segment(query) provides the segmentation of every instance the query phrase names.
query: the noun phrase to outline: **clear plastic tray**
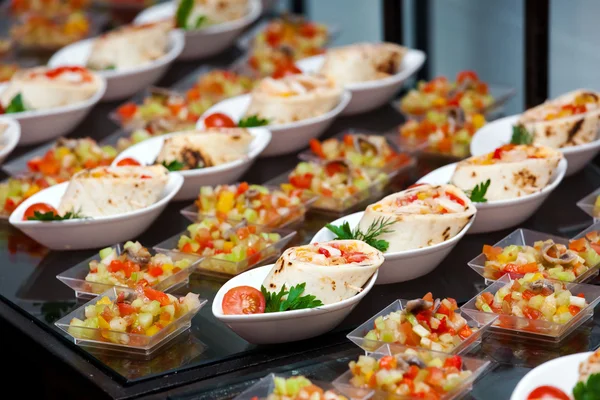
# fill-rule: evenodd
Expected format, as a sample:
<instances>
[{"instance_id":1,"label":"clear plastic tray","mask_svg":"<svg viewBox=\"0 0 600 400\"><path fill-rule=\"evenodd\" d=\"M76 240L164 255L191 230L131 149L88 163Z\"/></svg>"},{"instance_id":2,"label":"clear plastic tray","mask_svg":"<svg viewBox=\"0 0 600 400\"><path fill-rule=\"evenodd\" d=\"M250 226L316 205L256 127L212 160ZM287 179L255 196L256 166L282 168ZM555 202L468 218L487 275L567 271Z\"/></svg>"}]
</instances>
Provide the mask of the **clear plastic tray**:
<instances>
[{"instance_id":1,"label":"clear plastic tray","mask_svg":"<svg viewBox=\"0 0 600 400\"><path fill-rule=\"evenodd\" d=\"M561 341L578 327L593 316L594 308L600 301L600 287L592 285L573 283L563 283L568 290L575 294L583 293L588 305L566 324L561 324L540 320L531 320L524 317L501 315L493 324L491 330L509 334L517 335L537 340L556 342ZM484 312L477 309L475 305L477 297L486 292L494 295L499 289L513 281L507 274L499 279L466 303L460 308L463 312L473 317ZM556 283L556 281L545 280L545 282L552 283Z\"/></svg>"},{"instance_id":2,"label":"clear plastic tray","mask_svg":"<svg viewBox=\"0 0 600 400\"><path fill-rule=\"evenodd\" d=\"M267 399L273 392L275 388L275 374L269 374L263 378L246 390L234 398L233 400L253 400L255 399L260 400ZM332 384L318 381L311 380L312 383L324 390L331 391L340 397L340 393L334 388ZM276 376L283 378L289 378L289 376ZM345 399L343 396L339 400Z\"/></svg>"},{"instance_id":3,"label":"clear plastic tray","mask_svg":"<svg viewBox=\"0 0 600 400\"><path fill-rule=\"evenodd\" d=\"M267 228L263 226L253 225L257 228L257 232L273 233L277 233L282 237L279 241L268 246L256 254L243 260L237 262L219 259L214 257L203 257L195 254L185 253L177 249L177 245L180 237L189 232L186 230L152 247L158 252L167 252L178 255L197 259L199 261L196 266L194 272L198 272L205 275L230 278L268 261L274 259L280 255L282 250L296 234L296 231ZM239 221L233 226L232 230L244 226L249 225L244 221Z\"/></svg>"},{"instance_id":4,"label":"clear plastic tray","mask_svg":"<svg viewBox=\"0 0 600 400\"><path fill-rule=\"evenodd\" d=\"M497 243L492 246L505 248L510 245L526 246L524 245L533 246L536 241L542 241L550 239L557 243L563 244L569 246L569 239L540 232L524 229L517 229ZM495 281L507 273L500 271L496 271L486 270L485 265L487 257L482 253L467 263L471 268L486 279L486 283ZM576 279L573 283L582 283L590 280L597 276L599 272L598 269L599 265L590 266L590 269ZM508 273L513 277L522 277L523 275Z\"/></svg>"},{"instance_id":5,"label":"clear plastic tray","mask_svg":"<svg viewBox=\"0 0 600 400\"><path fill-rule=\"evenodd\" d=\"M395 301L351 332L346 337L367 352L373 351L388 343L378 340L373 340L365 339L366 334L373 329L375 320L382 315L384 317L393 312L400 311L404 308L409 300L401 299ZM485 314L480 314L471 316L461 312L460 315L467 320L468 327L477 328L477 331L475 332L449 353L456 354L465 353L477 344L481 342L483 336L491 325L498 317L497 315ZM395 345L404 346L397 343Z\"/></svg>"},{"instance_id":6,"label":"clear plastic tray","mask_svg":"<svg viewBox=\"0 0 600 400\"><path fill-rule=\"evenodd\" d=\"M350 382L353 375L349 370L333 381L333 385L343 394L355 400L380 399L402 399L409 400L418 398L404 396L398 397L380 390L367 389L354 387ZM469 391L475 381L490 365L489 361L466 357L461 356L463 363L463 369L468 370L473 373L466 379L454 390L439 397L440 400L451 400L461 397ZM385 356L393 356L404 353L407 351L422 359L439 358L443 361L452 355L445 353L441 353L423 349L409 349L403 346L390 345L386 344L375 351L369 354L369 356L379 359Z\"/></svg>"},{"instance_id":7,"label":"clear plastic tray","mask_svg":"<svg viewBox=\"0 0 600 400\"><path fill-rule=\"evenodd\" d=\"M65 316L54 324L71 337L76 345L87 346L97 348L109 349L116 351L149 354L162 347L181 333L188 329L191 325L191 320L208 301L204 299L200 299L200 307L181 316L154 335L150 336L138 334L126 333L97 328L76 327L88 336L85 338L76 337L69 333L70 322L74 317L85 321L85 307L96 304L102 297L107 296L111 301L115 301L120 292L131 293L135 293L135 290L127 288L113 287L87 303ZM115 343L108 341L102 340L104 334L116 334L124 342L136 344Z\"/></svg>"},{"instance_id":8,"label":"clear plastic tray","mask_svg":"<svg viewBox=\"0 0 600 400\"><path fill-rule=\"evenodd\" d=\"M600 188L589 194L577 202L577 206L594 219L594 223L600 220L600 208L596 207L595 206L596 199L600 196Z\"/></svg>"},{"instance_id":9,"label":"clear plastic tray","mask_svg":"<svg viewBox=\"0 0 600 400\"><path fill-rule=\"evenodd\" d=\"M112 285L86 281L85 279L89 271L89 263L94 260L100 261L99 253L85 260L55 277L75 291L76 297L94 297L116 286ZM188 268L183 269L152 286L155 289L161 291L167 291L186 284L189 280L189 276L194 272L198 264L202 261L202 257L191 257L184 253L156 249L155 253L151 251L152 254L161 253L168 255L174 261L178 261L184 259L190 260L191 264ZM124 249L121 243L111 247L120 255Z\"/></svg>"},{"instance_id":10,"label":"clear plastic tray","mask_svg":"<svg viewBox=\"0 0 600 400\"><path fill-rule=\"evenodd\" d=\"M276 228L280 228L292 225L303 220L308 209L319 197L311 194L305 194L300 205L289 209L287 213L278 217L260 224L269 227ZM216 215L204 214L200 214L195 203L194 203L180 210L181 214L193 222L200 220L207 217L213 217ZM280 190L278 186L275 186L262 184L261 186L267 187L270 190Z\"/></svg>"}]
</instances>

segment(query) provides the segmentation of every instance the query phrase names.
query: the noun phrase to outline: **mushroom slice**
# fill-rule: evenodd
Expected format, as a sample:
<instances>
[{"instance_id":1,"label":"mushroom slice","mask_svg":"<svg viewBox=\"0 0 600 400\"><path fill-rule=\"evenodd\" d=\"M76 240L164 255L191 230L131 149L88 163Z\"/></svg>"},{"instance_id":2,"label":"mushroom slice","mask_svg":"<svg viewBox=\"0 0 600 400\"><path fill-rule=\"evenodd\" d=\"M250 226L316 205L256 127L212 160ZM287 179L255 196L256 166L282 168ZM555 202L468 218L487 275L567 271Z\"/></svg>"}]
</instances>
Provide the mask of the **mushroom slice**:
<instances>
[{"instance_id":1,"label":"mushroom slice","mask_svg":"<svg viewBox=\"0 0 600 400\"><path fill-rule=\"evenodd\" d=\"M553 293L554 293L554 286L550 284L546 283L542 280L537 280L532 282L529 286L532 292L537 293L539 293L545 288Z\"/></svg>"},{"instance_id":2,"label":"mushroom slice","mask_svg":"<svg viewBox=\"0 0 600 400\"><path fill-rule=\"evenodd\" d=\"M366 154L371 152L375 155L379 155L379 150L377 146L373 143L367 139L367 136L359 134L355 134L353 137L353 141L354 147L357 152L361 154Z\"/></svg>"},{"instance_id":3,"label":"mushroom slice","mask_svg":"<svg viewBox=\"0 0 600 400\"><path fill-rule=\"evenodd\" d=\"M565 264L569 264L575 261L578 257L576 253L572 251L567 249L564 253L557 257L549 254L550 251L553 250L555 254L559 254L560 252L557 244L552 241L547 241L543 246L541 250L543 258L550 263L563 265Z\"/></svg>"},{"instance_id":4,"label":"mushroom slice","mask_svg":"<svg viewBox=\"0 0 600 400\"><path fill-rule=\"evenodd\" d=\"M408 301L404 309L407 313L414 313L431 308L433 305L433 303L423 299L414 299L416 300L412 300Z\"/></svg>"}]
</instances>

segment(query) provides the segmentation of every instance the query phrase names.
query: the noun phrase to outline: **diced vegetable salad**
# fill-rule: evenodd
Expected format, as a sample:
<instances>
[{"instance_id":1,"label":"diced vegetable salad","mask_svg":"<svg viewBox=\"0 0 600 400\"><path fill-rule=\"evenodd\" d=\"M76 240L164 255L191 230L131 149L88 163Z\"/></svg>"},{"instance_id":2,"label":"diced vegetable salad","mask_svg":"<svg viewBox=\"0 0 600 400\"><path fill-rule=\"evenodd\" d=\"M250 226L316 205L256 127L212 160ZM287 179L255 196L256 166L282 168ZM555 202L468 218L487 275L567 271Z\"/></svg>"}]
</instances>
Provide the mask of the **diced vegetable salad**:
<instances>
[{"instance_id":1,"label":"diced vegetable salad","mask_svg":"<svg viewBox=\"0 0 600 400\"><path fill-rule=\"evenodd\" d=\"M62 182L63 181L53 177L37 177L33 175L16 178L10 178L6 181L0 184L0 208L1 206L0 214L5 215L9 215L25 200L41 190L48 187Z\"/></svg>"},{"instance_id":2,"label":"diced vegetable salad","mask_svg":"<svg viewBox=\"0 0 600 400\"><path fill-rule=\"evenodd\" d=\"M253 225L238 227L233 227L229 222L221 222L215 218L206 218L200 222L188 226L189 235L181 235L177 247L181 251L233 262L237 262L248 259L253 265L261 260L261 251L280 240L281 236L277 233L258 232L257 227Z\"/></svg>"},{"instance_id":3,"label":"diced vegetable salad","mask_svg":"<svg viewBox=\"0 0 600 400\"><path fill-rule=\"evenodd\" d=\"M485 276L491 279L497 279L506 273L523 275L527 273L541 273L544 278L554 279L567 282L572 282L595 266L600 262L600 255L596 249L600 250L600 246L585 238L581 238L577 240L571 240L568 246L549 240L535 242L533 246L527 246L511 245L504 248L484 245L483 252L487 259L485 263ZM598 238L598 234L594 231L595 235L590 237Z\"/></svg>"},{"instance_id":4,"label":"diced vegetable salad","mask_svg":"<svg viewBox=\"0 0 600 400\"><path fill-rule=\"evenodd\" d=\"M456 81L452 82L445 77L441 76L435 78L429 82L419 81L416 88L410 91L401 101L400 107L403 112L414 115L423 115L432 110L441 110L453 107L459 107L467 113L479 113L494 103L494 99L490 93L488 86L485 82L481 81L475 72L471 71L463 71L458 73Z\"/></svg>"},{"instance_id":5,"label":"diced vegetable salad","mask_svg":"<svg viewBox=\"0 0 600 400\"><path fill-rule=\"evenodd\" d=\"M360 356L357 362L352 361L349 365L352 376L350 384L358 388L373 389L398 396L406 396L410 398L439 399L444 395L460 387L473 373L468 370L463 370L463 359L459 356L438 356L433 353L426 354L409 348L404 353L393 356L384 356L379 359L368 356Z\"/></svg>"},{"instance_id":6,"label":"diced vegetable salad","mask_svg":"<svg viewBox=\"0 0 600 400\"><path fill-rule=\"evenodd\" d=\"M15 64L0 64L0 83L10 81L13 75L20 69L19 65Z\"/></svg>"},{"instance_id":7,"label":"diced vegetable salad","mask_svg":"<svg viewBox=\"0 0 600 400\"><path fill-rule=\"evenodd\" d=\"M10 31L11 38L21 46L27 48L57 49L85 38L89 33L91 25L91 19L83 12L78 11L69 13L57 15L45 15L38 13L27 14L18 19L18 23L13 26Z\"/></svg>"},{"instance_id":8,"label":"diced vegetable salad","mask_svg":"<svg viewBox=\"0 0 600 400\"><path fill-rule=\"evenodd\" d=\"M278 226L303 215L305 211L303 205L304 191L296 189L289 185L282 185L281 189L274 189L258 185L250 185L245 182L235 185L222 185L214 187L202 187L198 198L195 203L199 214L214 216L224 219L240 220L245 219L250 223L259 225Z\"/></svg>"},{"instance_id":9,"label":"diced vegetable salad","mask_svg":"<svg viewBox=\"0 0 600 400\"><path fill-rule=\"evenodd\" d=\"M347 400L346 397L339 395L332 391L326 391L314 384L304 376L297 376L289 378L275 377L273 391L267 398L267 400Z\"/></svg>"},{"instance_id":10,"label":"diced vegetable salad","mask_svg":"<svg viewBox=\"0 0 600 400\"><path fill-rule=\"evenodd\" d=\"M136 126L137 127L143 127L151 121L159 119L176 120L182 123L187 122L190 129L194 127L199 116L190 112L185 101L184 97L176 93L172 93L156 90L143 99L141 104L129 102L119 107L115 113L124 127Z\"/></svg>"},{"instance_id":11,"label":"diced vegetable salad","mask_svg":"<svg viewBox=\"0 0 600 400\"><path fill-rule=\"evenodd\" d=\"M92 260L89 265L90 270L85 279L86 281L110 285L133 287L140 285L148 285L152 286L172 276L182 270L188 268L192 264L190 260L184 259L177 261L172 260L168 255L158 253L152 256L147 249L138 242L126 242L123 247L123 252L119 255L116 249L111 247L100 250L100 261Z\"/></svg>"},{"instance_id":12,"label":"diced vegetable salad","mask_svg":"<svg viewBox=\"0 0 600 400\"><path fill-rule=\"evenodd\" d=\"M74 317L70 322L69 333L76 338L103 341L134 346L144 344L144 340L132 335L138 335L153 336L182 316L199 308L201 304L197 294L190 293L179 299L172 295L158 291L148 287L139 286L134 294L119 293L118 298L113 301L108 296L103 297L94 304L85 307L85 321Z\"/></svg>"},{"instance_id":13,"label":"diced vegetable salad","mask_svg":"<svg viewBox=\"0 0 600 400\"><path fill-rule=\"evenodd\" d=\"M543 280L543 275L539 273L528 273L522 278L506 284L494 294L485 292L477 297L475 304L478 310L486 312L525 318L532 320L538 320L562 324L567 323L583 309L588 305L583 294L575 294L566 289L563 283Z\"/></svg>"},{"instance_id":14,"label":"diced vegetable salad","mask_svg":"<svg viewBox=\"0 0 600 400\"><path fill-rule=\"evenodd\" d=\"M190 112L196 115L200 116L213 105L223 100L236 96L250 92L254 86L255 82L252 78L226 70L214 70L201 76L191 89L186 92L186 100Z\"/></svg>"},{"instance_id":15,"label":"diced vegetable salad","mask_svg":"<svg viewBox=\"0 0 600 400\"><path fill-rule=\"evenodd\" d=\"M432 294L428 293L424 298L410 301L403 310L393 312L387 315L376 318L374 328L365 335L364 339L420 347L436 351L450 352L479 329L469 327L466 319L462 317L458 309L456 300L449 298L434 301Z\"/></svg>"},{"instance_id":16,"label":"diced vegetable salad","mask_svg":"<svg viewBox=\"0 0 600 400\"><path fill-rule=\"evenodd\" d=\"M434 111L431 111L426 114L424 119L420 121L412 120L408 121L399 128L400 136L412 146L419 145L425 141L429 151L450 155L462 158L469 156L470 152L470 145L472 138L476 131L486 123L484 116L480 114L467 115L465 122L460 122L446 113Z\"/></svg>"}]
</instances>

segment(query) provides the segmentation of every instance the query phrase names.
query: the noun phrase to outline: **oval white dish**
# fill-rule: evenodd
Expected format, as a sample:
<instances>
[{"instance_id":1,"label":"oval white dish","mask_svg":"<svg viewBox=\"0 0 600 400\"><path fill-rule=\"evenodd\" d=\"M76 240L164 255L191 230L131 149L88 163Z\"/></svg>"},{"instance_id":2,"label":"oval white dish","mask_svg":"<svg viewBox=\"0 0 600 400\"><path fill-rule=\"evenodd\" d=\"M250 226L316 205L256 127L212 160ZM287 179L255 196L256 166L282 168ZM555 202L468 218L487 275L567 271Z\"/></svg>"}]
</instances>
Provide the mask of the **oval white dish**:
<instances>
[{"instance_id":1,"label":"oval white dish","mask_svg":"<svg viewBox=\"0 0 600 400\"><path fill-rule=\"evenodd\" d=\"M0 165L5 160L8 155L12 152L17 145L20 139L21 135L21 129L20 125L17 120L6 116L0 116L0 125L6 125L6 129L4 131L0 136Z\"/></svg>"}]
</instances>

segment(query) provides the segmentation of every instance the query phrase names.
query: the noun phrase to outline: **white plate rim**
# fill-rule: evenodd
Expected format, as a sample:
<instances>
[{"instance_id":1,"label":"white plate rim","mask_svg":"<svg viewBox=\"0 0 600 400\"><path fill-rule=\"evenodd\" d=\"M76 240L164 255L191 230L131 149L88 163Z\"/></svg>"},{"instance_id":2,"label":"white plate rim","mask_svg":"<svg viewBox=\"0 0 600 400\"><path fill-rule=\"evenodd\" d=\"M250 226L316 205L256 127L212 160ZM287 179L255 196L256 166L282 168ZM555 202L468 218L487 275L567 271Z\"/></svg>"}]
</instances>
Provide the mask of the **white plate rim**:
<instances>
[{"instance_id":1,"label":"white plate rim","mask_svg":"<svg viewBox=\"0 0 600 400\"><path fill-rule=\"evenodd\" d=\"M7 157L15 148L20 140L21 134L21 129L20 125L17 120L8 116L0 116L0 124L4 123L8 125L6 130L3 134L3 141L5 141L4 148L0 150L0 159Z\"/></svg>"}]
</instances>

